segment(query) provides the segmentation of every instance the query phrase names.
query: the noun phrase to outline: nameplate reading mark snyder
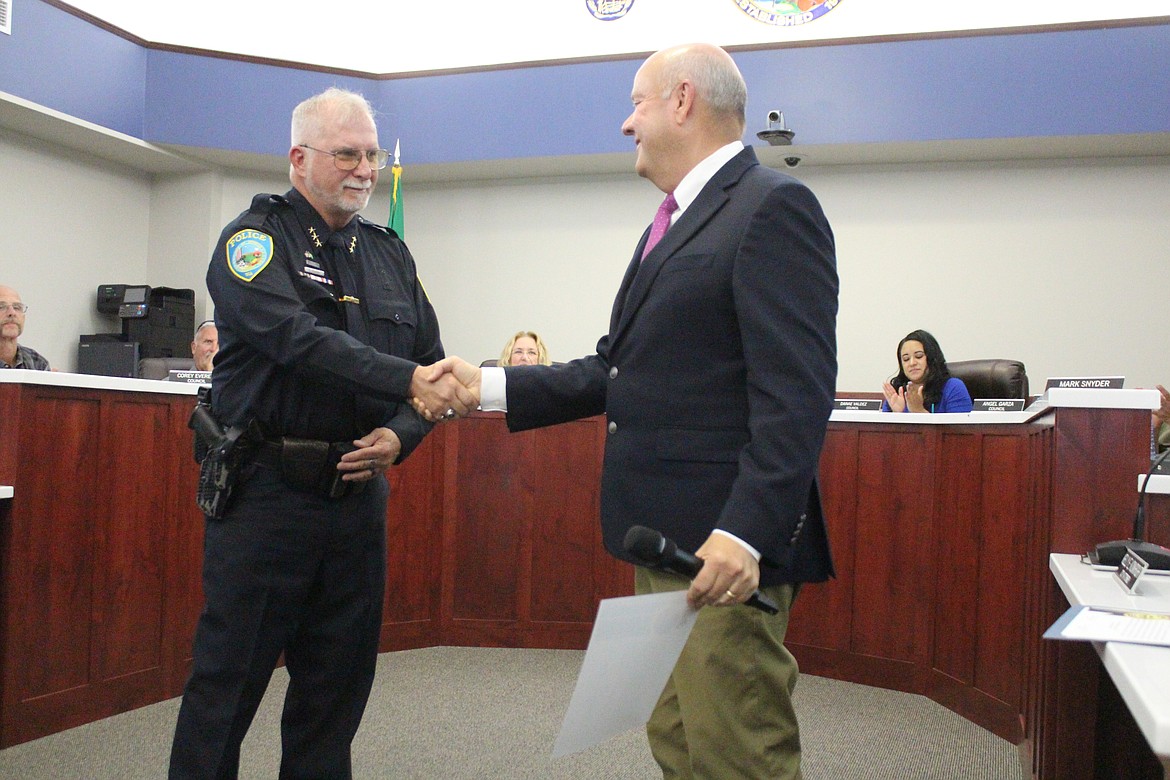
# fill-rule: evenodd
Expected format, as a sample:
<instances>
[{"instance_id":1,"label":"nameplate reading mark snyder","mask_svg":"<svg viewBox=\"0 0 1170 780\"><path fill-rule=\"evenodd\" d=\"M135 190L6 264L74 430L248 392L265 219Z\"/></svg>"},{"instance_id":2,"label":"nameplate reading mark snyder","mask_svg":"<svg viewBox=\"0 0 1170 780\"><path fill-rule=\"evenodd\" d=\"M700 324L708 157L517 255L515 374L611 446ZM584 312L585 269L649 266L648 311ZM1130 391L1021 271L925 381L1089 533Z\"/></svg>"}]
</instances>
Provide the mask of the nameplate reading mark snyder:
<instances>
[{"instance_id":1,"label":"nameplate reading mark snyder","mask_svg":"<svg viewBox=\"0 0 1170 780\"><path fill-rule=\"evenodd\" d=\"M1105 376L1103 377L1066 377L1048 378L1045 386L1046 390L1056 387L1061 388L1121 389L1124 385L1124 376Z\"/></svg>"}]
</instances>

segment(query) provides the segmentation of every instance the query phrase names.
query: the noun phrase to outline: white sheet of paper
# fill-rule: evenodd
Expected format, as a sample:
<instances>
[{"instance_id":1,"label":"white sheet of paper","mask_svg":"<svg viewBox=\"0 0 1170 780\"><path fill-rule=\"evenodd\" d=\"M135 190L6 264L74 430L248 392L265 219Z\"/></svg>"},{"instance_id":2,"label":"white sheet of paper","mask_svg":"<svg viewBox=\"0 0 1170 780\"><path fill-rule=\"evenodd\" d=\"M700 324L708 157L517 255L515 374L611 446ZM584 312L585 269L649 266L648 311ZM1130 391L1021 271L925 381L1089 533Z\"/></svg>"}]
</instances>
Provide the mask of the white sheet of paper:
<instances>
[{"instance_id":1,"label":"white sheet of paper","mask_svg":"<svg viewBox=\"0 0 1170 780\"><path fill-rule=\"evenodd\" d=\"M1170 646L1170 614L1145 612L1140 610L1125 612L1099 610L1091 607L1081 607L1079 612L1065 625L1060 633L1062 638L1078 640L1109 641Z\"/></svg>"},{"instance_id":2,"label":"white sheet of paper","mask_svg":"<svg viewBox=\"0 0 1170 780\"><path fill-rule=\"evenodd\" d=\"M688 637L698 613L687 605L685 590L665 593L607 599L601 602L579 676L552 754L554 758L580 751L647 722Z\"/></svg>"}]
</instances>

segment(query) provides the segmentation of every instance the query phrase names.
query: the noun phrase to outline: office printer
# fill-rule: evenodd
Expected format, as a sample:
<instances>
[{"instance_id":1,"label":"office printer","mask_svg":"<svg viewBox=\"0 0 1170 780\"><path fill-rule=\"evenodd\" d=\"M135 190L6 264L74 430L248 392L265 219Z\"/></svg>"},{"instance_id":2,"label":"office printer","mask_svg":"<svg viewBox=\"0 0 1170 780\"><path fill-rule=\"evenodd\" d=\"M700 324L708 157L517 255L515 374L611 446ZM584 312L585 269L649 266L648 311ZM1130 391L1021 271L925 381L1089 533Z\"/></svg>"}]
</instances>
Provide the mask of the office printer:
<instances>
[{"instance_id":1,"label":"office printer","mask_svg":"<svg viewBox=\"0 0 1170 780\"><path fill-rule=\"evenodd\" d=\"M96 307L99 313L116 316L120 324L120 332L81 335L79 339L78 366L81 373L98 374L108 376L137 377L138 360L145 358L189 357L194 327L194 290L126 284L103 284L97 288Z\"/></svg>"}]
</instances>

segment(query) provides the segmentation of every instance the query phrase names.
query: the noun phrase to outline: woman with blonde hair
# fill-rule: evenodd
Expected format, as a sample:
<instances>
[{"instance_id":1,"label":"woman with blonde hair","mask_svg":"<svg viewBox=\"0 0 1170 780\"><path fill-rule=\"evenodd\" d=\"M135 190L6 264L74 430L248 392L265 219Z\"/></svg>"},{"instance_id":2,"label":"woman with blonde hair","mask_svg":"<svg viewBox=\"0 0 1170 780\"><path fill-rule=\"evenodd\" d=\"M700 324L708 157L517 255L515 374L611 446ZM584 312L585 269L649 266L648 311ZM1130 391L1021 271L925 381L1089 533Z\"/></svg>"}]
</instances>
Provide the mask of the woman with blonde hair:
<instances>
[{"instance_id":1,"label":"woman with blonde hair","mask_svg":"<svg viewBox=\"0 0 1170 780\"><path fill-rule=\"evenodd\" d=\"M551 360L546 346L537 333L530 331L519 331L506 344L498 362L498 366L537 365L551 365Z\"/></svg>"}]
</instances>

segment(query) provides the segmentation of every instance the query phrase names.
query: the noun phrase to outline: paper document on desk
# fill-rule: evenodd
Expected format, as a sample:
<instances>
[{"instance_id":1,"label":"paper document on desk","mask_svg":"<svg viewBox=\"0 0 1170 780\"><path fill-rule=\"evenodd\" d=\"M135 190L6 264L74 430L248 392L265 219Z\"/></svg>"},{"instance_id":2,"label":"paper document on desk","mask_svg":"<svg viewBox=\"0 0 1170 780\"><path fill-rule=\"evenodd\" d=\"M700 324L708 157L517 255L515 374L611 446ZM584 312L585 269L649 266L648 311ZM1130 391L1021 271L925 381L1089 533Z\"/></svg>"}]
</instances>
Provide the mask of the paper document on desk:
<instances>
[{"instance_id":1,"label":"paper document on desk","mask_svg":"<svg viewBox=\"0 0 1170 780\"><path fill-rule=\"evenodd\" d=\"M554 758L580 751L647 722L688 637L698 613L686 604L686 590L665 593L609 599L601 601L580 673L552 754Z\"/></svg>"},{"instance_id":2,"label":"paper document on desk","mask_svg":"<svg viewBox=\"0 0 1170 780\"><path fill-rule=\"evenodd\" d=\"M1046 639L1116 642L1170 646L1170 613L1151 612L1136 610L1127 611L1079 606L1073 606L1043 635Z\"/></svg>"}]
</instances>

